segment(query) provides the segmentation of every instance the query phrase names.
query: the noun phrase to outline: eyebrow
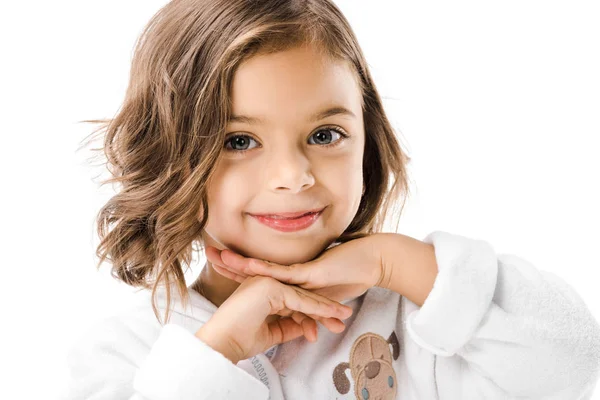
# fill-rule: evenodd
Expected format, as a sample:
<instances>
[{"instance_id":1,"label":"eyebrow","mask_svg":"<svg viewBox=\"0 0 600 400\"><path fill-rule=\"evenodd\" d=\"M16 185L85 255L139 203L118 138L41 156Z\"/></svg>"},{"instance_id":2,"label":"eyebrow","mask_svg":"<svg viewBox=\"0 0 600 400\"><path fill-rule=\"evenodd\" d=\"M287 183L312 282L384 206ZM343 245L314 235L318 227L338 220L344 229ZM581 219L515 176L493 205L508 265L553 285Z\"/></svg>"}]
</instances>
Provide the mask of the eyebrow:
<instances>
[{"instance_id":1,"label":"eyebrow","mask_svg":"<svg viewBox=\"0 0 600 400\"><path fill-rule=\"evenodd\" d=\"M316 122L331 116L338 115L343 115L356 118L355 114L346 108L342 106L334 106L318 112L309 117L309 122ZM264 124L265 120L261 118L242 115L231 115L228 119L229 123L235 122L251 124Z\"/></svg>"}]
</instances>

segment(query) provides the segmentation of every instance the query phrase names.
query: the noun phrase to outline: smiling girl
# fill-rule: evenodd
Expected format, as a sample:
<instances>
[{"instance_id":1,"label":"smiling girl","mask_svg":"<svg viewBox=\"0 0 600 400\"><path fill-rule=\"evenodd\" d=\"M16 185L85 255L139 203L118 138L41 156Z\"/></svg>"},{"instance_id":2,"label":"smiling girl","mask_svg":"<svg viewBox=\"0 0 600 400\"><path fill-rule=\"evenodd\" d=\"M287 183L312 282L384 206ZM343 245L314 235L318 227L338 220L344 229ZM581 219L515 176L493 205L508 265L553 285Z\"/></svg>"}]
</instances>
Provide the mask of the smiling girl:
<instances>
[{"instance_id":1,"label":"smiling girl","mask_svg":"<svg viewBox=\"0 0 600 400\"><path fill-rule=\"evenodd\" d=\"M578 295L564 281L515 255L497 254L488 242L436 230L421 241L401 234L381 232L389 211L408 197L407 157L389 123L357 38L339 9L330 0L172 0L152 18L139 41L132 62L130 82L122 109L114 119L103 122L106 158L121 189L101 210L98 219L100 261L111 259L113 275L130 285L151 290L151 296L132 309L99 322L71 348L68 359L72 375L66 399L462 399L584 399L592 393L600 368L600 327ZM198 243L208 259L197 280L187 287L182 264L189 264Z\"/></svg>"},{"instance_id":2,"label":"smiling girl","mask_svg":"<svg viewBox=\"0 0 600 400\"><path fill-rule=\"evenodd\" d=\"M207 191L208 219L202 233L202 244L222 248L228 248L242 254L283 264L309 261L340 236L363 229L368 217L357 215L363 195L363 163L365 140L361 84L348 62L333 61L320 54L313 45L298 45L288 50L253 56L239 66L232 81L231 96L231 113L226 124L223 151L214 168L212 179ZM206 268L201 276L205 296L218 306L233 293L237 285ZM372 174L379 174L385 170L378 166L370 168ZM395 146L392 150L402 159L400 148Z\"/></svg>"}]
</instances>

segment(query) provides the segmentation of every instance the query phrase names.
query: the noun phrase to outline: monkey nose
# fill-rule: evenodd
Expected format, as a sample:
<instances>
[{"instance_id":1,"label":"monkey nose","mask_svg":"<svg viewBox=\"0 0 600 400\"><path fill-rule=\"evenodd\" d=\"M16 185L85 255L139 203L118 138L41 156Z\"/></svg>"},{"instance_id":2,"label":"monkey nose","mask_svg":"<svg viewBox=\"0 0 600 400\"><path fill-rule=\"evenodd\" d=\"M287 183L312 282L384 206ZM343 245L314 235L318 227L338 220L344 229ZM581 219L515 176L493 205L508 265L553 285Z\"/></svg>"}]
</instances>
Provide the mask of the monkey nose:
<instances>
[{"instance_id":1,"label":"monkey nose","mask_svg":"<svg viewBox=\"0 0 600 400\"><path fill-rule=\"evenodd\" d=\"M381 366L379 362L377 361L370 361L365 368L365 373L367 377L367 378L372 379L376 377L379 373Z\"/></svg>"}]
</instances>

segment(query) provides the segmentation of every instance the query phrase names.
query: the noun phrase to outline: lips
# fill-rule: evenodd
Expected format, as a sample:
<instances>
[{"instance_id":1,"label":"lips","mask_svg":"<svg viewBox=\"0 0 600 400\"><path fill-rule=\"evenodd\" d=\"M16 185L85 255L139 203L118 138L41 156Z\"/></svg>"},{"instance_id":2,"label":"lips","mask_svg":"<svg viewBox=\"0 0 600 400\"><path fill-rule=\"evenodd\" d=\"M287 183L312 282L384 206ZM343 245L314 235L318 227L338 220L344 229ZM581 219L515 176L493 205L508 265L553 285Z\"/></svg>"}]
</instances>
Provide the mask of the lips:
<instances>
[{"instance_id":1,"label":"lips","mask_svg":"<svg viewBox=\"0 0 600 400\"><path fill-rule=\"evenodd\" d=\"M251 215L253 217L259 222L273 229L283 232L293 232L303 230L309 227L319 219L324 209L324 207L316 212L312 212L310 211L306 212L292 213L298 215L296 218L285 218L281 217L281 214L275 216Z\"/></svg>"},{"instance_id":2,"label":"lips","mask_svg":"<svg viewBox=\"0 0 600 400\"><path fill-rule=\"evenodd\" d=\"M314 214L321 211L325 208L317 208L319 209L308 210L297 212L288 212L272 214L251 214L252 216L264 218L275 219L281 220L284 219L294 219L310 214Z\"/></svg>"}]
</instances>

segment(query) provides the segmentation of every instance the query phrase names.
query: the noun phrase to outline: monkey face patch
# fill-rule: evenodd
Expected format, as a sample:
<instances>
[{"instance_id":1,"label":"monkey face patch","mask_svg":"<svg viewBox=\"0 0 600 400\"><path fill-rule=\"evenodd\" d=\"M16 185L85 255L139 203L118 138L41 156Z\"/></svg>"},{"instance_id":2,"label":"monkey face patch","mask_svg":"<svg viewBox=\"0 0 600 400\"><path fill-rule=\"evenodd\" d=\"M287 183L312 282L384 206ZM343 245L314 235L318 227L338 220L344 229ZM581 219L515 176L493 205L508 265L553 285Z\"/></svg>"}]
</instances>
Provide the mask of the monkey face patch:
<instances>
[{"instance_id":1,"label":"monkey face patch","mask_svg":"<svg viewBox=\"0 0 600 400\"><path fill-rule=\"evenodd\" d=\"M332 378L337 391L341 394L346 394L350 389L350 383L346 374L346 369L350 369L354 385L356 399L362 400L375 399L393 400L396 396L397 388L397 381L395 371L391 363L399 357L400 347L398 339L394 331L392 333L387 340L378 334L368 332L358 337L351 348L349 362L342 362L335 367ZM393 354L390 350L390 345L392 346Z\"/></svg>"}]
</instances>

